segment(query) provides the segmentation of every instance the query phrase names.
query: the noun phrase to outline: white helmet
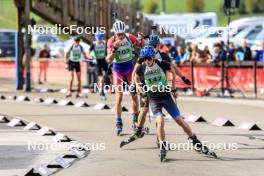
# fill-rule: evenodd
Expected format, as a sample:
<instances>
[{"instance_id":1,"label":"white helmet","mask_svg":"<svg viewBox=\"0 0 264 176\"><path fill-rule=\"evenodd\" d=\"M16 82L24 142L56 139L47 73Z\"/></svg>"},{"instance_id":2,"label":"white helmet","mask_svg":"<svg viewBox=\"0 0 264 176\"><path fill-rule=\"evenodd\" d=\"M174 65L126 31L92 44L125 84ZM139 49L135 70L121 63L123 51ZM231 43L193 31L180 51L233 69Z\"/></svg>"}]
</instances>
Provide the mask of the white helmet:
<instances>
[{"instance_id":1,"label":"white helmet","mask_svg":"<svg viewBox=\"0 0 264 176\"><path fill-rule=\"evenodd\" d=\"M118 20L114 22L113 27L114 28L112 28L114 33L125 33L126 28L126 24L123 22L119 20Z\"/></svg>"}]
</instances>

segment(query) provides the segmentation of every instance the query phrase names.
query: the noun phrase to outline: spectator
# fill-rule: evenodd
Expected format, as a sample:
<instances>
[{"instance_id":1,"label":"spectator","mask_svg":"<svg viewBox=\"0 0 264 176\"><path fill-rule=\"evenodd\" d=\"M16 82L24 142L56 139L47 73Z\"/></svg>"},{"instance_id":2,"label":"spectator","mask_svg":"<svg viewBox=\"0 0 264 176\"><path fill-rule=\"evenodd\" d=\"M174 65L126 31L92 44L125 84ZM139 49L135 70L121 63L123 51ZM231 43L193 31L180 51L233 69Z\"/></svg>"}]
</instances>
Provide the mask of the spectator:
<instances>
[{"instance_id":1,"label":"spectator","mask_svg":"<svg viewBox=\"0 0 264 176\"><path fill-rule=\"evenodd\" d=\"M47 44L45 44L39 54L39 69L38 82L39 84L43 84L42 80L41 82L41 76L43 72L44 75L44 80L46 83L47 79L47 73L49 62L50 56L50 52Z\"/></svg>"},{"instance_id":2,"label":"spectator","mask_svg":"<svg viewBox=\"0 0 264 176\"><path fill-rule=\"evenodd\" d=\"M225 61L226 59L226 53L221 44L219 43L215 43L213 47L214 51L214 53L212 57L212 59L208 60L207 64L208 63L217 63L221 61Z\"/></svg>"},{"instance_id":3,"label":"spectator","mask_svg":"<svg viewBox=\"0 0 264 176\"><path fill-rule=\"evenodd\" d=\"M178 53L175 59L175 60L177 64L181 63L181 62L183 59L185 55L184 49L180 46L178 46L177 49L177 53Z\"/></svg>"},{"instance_id":4,"label":"spectator","mask_svg":"<svg viewBox=\"0 0 264 176\"><path fill-rule=\"evenodd\" d=\"M229 60L230 61L235 61L236 59L236 55L235 57L236 53L236 49L235 46L233 42L230 42L228 46L227 53L227 57Z\"/></svg>"},{"instance_id":5,"label":"spectator","mask_svg":"<svg viewBox=\"0 0 264 176\"><path fill-rule=\"evenodd\" d=\"M251 49L249 48L247 43L246 40L243 40L241 44L241 48L240 46L237 51L237 55L236 55L238 60L241 61L250 61L252 60Z\"/></svg>"},{"instance_id":6,"label":"spectator","mask_svg":"<svg viewBox=\"0 0 264 176\"><path fill-rule=\"evenodd\" d=\"M165 44L168 49L168 54L171 60L176 60L178 54L177 51L176 47L172 46L170 41L165 41Z\"/></svg>"},{"instance_id":7,"label":"spectator","mask_svg":"<svg viewBox=\"0 0 264 176\"><path fill-rule=\"evenodd\" d=\"M192 51L191 62L195 63L193 64L202 63L206 63L208 59L208 58L207 54L204 52L205 51L200 49L199 50L198 45L194 44L192 46Z\"/></svg>"},{"instance_id":8,"label":"spectator","mask_svg":"<svg viewBox=\"0 0 264 176\"><path fill-rule=\"evenodd\" d=\"M209 50L209 47L206 45L204 48L204 53L207 54L208 59L209 61L212 57L212 56Z\"/></svg>"},{"instance_id":9,"label":"spectator","mask_svg":"<svg viewBox=\"0 0 264 176\"><path fill-rule=\"evenodd\" d=\"M261 50L259 50L256 52L256 56L255 57L256 61L259 61L264 62L264 41L262 41L261 46Z\"/></svg>"},{"instance_id":10,"label":"spectator","mask_svg":"<svg viewBox=\"0 0 264 176\"><path fill-rule=\"evenodd\" d=\"M190 62L191 56L192 54L192 50L190 45L188 45L185 50L185 53L181 61L181 63L185 63Z\"/></svg>"}]
</instances>

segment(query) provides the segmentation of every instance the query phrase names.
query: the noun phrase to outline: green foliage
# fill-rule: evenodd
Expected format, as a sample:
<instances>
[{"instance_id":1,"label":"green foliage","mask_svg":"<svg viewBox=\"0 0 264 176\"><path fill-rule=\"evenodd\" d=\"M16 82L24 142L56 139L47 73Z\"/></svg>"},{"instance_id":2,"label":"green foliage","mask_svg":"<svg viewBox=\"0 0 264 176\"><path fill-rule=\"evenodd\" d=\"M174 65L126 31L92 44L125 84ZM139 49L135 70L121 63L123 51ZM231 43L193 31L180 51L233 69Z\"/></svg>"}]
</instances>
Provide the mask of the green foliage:
<instances>
[{"instance_id":1,"label":"green foliage","mask_svg":"<svg viewBox=\"0 0 264 176\"><path fill-rule=\"evenodd\" d=\"M189 12L203 12L204 8L204 4L203 0L186 0L187 6L188 13Z\"/></svg>"},{"instance_id":2,"label":"green foliage","mask_svg":"<svg viewBox=\"0 0 264 176\"><path fill-rule=\"evenodd\" d=\"M144 6L144 12L149 13L155 13L158 7L158 5L156 1L154 0L148 0Z\"/></svg>"},{"instance_id":3,"label":"green foliage","mask_svg":"<svg viewBox=\"0 0 264 176\"><path fill-rule=\"evenodd\" d=\"M248 13L247 10L245 0L240 0L240 4L239 11L238 9L239 14L247 14Z\"/></svg>"}]
</instances>

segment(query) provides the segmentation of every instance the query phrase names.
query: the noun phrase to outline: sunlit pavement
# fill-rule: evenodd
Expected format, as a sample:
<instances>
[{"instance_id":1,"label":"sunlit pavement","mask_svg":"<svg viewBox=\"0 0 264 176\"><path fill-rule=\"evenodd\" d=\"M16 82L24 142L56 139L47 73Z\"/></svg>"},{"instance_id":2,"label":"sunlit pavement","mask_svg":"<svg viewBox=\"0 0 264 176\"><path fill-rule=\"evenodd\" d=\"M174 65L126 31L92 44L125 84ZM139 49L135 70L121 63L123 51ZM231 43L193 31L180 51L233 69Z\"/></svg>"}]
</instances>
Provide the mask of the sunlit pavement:
<instances>
[{"instance_id":1,"label":"sunlit pavement","mask_svg":"<svg viewBox=\"0 0 264 176\"><path fill-rule=\"evenodd\" d=\"M120 141L127 138L132 132L130 113L123 113L124 127L124 136L118 137L115 135L114 114L113 110L95 110L92 106L101 101L97 94L88 95L88 99L83 98L91 107L83 108L79 108L71 106L47 105L33 102L17 102L13 100L0 100L0 112L23 118L29 121L34 121L46 126L54 128L63 133L71 137L84 143L95 144L94 149L88 157L76 163L69 168L61 171L56 175L85 175L89 174L94 175L162 175L160 174L171 175L179 174L186 175L248 175L254 173L254 175L263 175L263 170L261 166L264 164L263 140L251 140L246 136L251 135L264 138L263 131L249 131L238 129L235 127L216 127L209 124L218 117L230 119L236 126L245 121L256 123L259 127L264 128L263 109L264 104L260 101L246 100L233 100L206 98L207 99L196 98L180 97L177 102L183 115L194 114L203 116L209 123L189 123L201 140L216 144L221 143L229 144L235 143L239 149L234 151L226 150L216 150L219 160L203 156L193 151L170 151L167 157L169 162L160 164L158 155L159 151L156 146L155 125L153 118L151 123L147 121L146 126L150 127L150 135L146 135L143 139L136 141L121 149L119 147ZM18 154L12 159L5 160L0 169L6 173L14 173L13 170L29 168L33 165L41 164L46 159L41 157L31 163L20 163L19 158L30 158L32 153L26 152L22 155L20 154L24 149L15 147L19 142L17 138L10 138L11 142L5 142L4 135L1 136L1 145L11 145L10 150ZM165 125L167 136L167 140L174 144L187 142L187 137L179 127L175 125L172 120L167 120ZM32 93L27 95L31 100L35 97L63 99L65 95L60 93ZM109 94L106 103L112 108L114 104L114 95ZM130 110L130 103L128 95L124 96L124 105ZM34 140L23 134L20 134L19 140ZM100 150L95 146L101 143L105 144L105 150ZM14 93L5 93L5 95L14 95ZM1 157L5 152L4 148L1 152ZM79 101L72 97L73 102ZM15 93L18 95L23 93Z\"/></svg>"}]
</instances>

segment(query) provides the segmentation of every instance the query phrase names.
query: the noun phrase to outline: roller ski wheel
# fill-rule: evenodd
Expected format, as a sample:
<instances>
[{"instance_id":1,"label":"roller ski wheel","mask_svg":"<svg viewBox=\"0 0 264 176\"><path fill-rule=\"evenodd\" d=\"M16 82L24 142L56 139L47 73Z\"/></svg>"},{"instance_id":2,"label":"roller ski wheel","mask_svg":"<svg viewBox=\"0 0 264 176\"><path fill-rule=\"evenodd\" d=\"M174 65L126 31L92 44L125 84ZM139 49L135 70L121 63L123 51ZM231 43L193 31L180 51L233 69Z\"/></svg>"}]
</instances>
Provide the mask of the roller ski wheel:
<instances>
[{"instance_id":1,"label":"roller ski wheel","mask_svg":"<svg viewBox=\"0 0 264 176\"><path fill-rule=\"evenodd\" d=\"M144 127L143 130L146 134L149 134L149 128L148 127Z\"/></svg>"},{"instance_id":2,"label":"roller ski wheel","mask_svg":"<svg viewBox=\"0 0 264 176\"><path fill-rule=\"evenodd\" d=\"M203 149L199 152L203 154L217 159L218 157L215 152L214 152L210 150L209 149L207 146L203 146Z\"/></svg>"},{"instance_id":3,"label":"roller ski wheel","mask_svg":"<svg viewBox=\"0 0 264 176\"><path fill-rule=\"evenodd\" d=\"M215 152L211 151L207 146L204 146L196 136L188 138L192 140L192 144L197 147L194 147L195 151L201 154L203 154L214 158L218 158Z\"/></svg>"}]
</instances>

